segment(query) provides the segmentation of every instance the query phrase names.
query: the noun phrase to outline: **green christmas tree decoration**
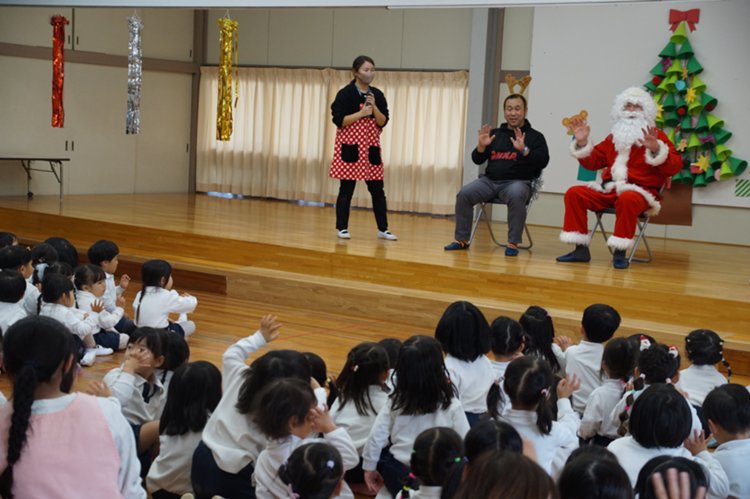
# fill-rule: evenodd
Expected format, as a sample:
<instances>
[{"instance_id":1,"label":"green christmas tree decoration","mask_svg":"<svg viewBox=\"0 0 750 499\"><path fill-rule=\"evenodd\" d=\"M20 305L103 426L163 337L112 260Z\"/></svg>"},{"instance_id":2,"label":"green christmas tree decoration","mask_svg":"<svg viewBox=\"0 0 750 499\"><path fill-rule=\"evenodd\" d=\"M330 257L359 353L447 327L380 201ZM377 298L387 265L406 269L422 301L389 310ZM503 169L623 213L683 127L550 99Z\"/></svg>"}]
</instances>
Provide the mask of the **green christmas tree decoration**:
<instances>
[{"instance_id":1,"label":"green christmas tree decoration","mask_svg":"<svg viewBox=\"0 0 750 499\"><path fill-rule=\"evenodd\" d=\"M748 161L732 156L733 152L728 143L732 137L732 132L727 129L724 120L713 114L719 103L717 99L706 91L708 86L698 75L705 70L696 57L695 50L688 38L689 31L684 20L675 28L668 42L658 55L660 59L649 71L649 80L643 85L651 94L660 111L656 121L675 145L683 157L683 169L671 178L673 182L691 184L695 187L704 187L714 182L727 180L743 174L747 169Z\"/></svg>"}]
</instances>

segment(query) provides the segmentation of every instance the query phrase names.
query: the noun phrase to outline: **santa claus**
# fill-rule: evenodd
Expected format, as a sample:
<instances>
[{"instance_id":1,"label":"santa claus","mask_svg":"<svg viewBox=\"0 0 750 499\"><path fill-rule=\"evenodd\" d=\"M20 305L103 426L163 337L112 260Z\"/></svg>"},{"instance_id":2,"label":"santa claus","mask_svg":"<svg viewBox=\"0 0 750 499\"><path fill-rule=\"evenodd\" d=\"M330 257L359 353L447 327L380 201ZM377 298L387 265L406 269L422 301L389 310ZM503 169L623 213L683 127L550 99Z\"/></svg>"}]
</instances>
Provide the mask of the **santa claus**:
<instances>
[{"instance_id":1,"label":"santa claus","mask_svg":"<svg viewBox=\"0 0 750 499\"><path fill-rule=\"evenodd\" d=\"M632 245L638 216L646 211L653 215L660 210L660 190L664 183L682 168L682 158L666 135L655 127L656 106L651 96L641 88L633 87L624 91L616 97L612 110L613 125L611 134L595 146L589 139L589 128L584 120L576 120L571 124L575 139L571 142L570 151L583 167L590 170L601 170L600 181L568 188L564 198L565 208L564 223L560 238L563 242L576 244L575 250L556 259L561 262L587 262L591 259L588 247L591 237L588 230L587 210L597 211L613 207L617 213L614 231L607 241L608 246L613 249L613 266L619 270L630 266L625 251Z\"/></svg>"}]
</instances>

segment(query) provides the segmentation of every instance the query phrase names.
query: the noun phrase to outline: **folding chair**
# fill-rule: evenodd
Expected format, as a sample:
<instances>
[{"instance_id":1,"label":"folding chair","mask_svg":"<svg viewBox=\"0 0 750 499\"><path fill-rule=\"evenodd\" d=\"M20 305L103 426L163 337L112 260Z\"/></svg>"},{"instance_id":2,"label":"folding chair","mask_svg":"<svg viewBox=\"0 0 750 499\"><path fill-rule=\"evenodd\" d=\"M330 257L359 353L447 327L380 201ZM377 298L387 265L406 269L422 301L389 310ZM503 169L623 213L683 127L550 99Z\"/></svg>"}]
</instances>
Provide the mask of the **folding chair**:
<instances>
[{"instance_id":1,"label":"folding chair","mask_svg":"<svg viewBox=\"0 0 750 499\"><path fill-rule=\"evenodd\" d=\"M492 205L507 204L496 197L492 199L481 203L480 204L473 221L469 244L473 242L480 220L484 219L492 240L498 247L508 247L507 243L499 242L495 235L492 226L491 211ZM527 215L533 202L538 196L538 194L542 187L543 183L541 176L531 180L531 194L526 205ZM529 244L519 244L518 249L530 249L533 245L533 241L527 224L524 224L524 231Z\"/></svg>"},{"instance_id":2,"label":"folding chair","mask_svg":"<svg viewBox=\"0 0 750 499\"><path fill-rule=\"evenodd\" d=\"M636 237L628 256L628 263L636 262L643 263L649 263L654 259L648 243L645 232L651 217L647 210L638 215L637 224ZM592 238L598 228L601 232L606 243L609 236L604 227L602 220L602 216L606 214L616 215L615 208L609 208L595 212L596 222L591 233ZM647 254L647 258L634 257L641 242L643 242L645 246ZM659 191L660 195L666 186L662 186ZM607 246L612 255L613 249Z\"/></svg>"}]
</instances>

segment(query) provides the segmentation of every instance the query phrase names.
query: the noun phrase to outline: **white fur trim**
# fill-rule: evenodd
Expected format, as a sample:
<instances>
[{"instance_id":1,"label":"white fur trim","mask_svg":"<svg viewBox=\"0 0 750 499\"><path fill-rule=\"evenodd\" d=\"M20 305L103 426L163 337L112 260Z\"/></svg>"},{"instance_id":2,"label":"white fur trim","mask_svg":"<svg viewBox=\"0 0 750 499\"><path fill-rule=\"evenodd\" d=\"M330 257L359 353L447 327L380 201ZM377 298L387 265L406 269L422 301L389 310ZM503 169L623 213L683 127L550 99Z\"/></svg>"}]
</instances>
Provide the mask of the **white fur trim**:
<instances>
[{"instance_id":1,"label":"white fur trim","mask_svg":"<svg viewBox=\"0 0 750 499\"><path fill-rule=\"evenodd\" d=\"M587 142L582 148L578 148L574 139L570 143L569 149L572 156L577 159L582 159L590 156L593 150L594 146L593 142L589 140Z\"/></svg>"},{"instance_id":2,"label":"white fur trim","mask_svg":"<svg viewBox=\"0 0 750 499\"><path fill-rule=\"evenodd\" d=\"M607 245L612 248L616 250L626 250L630 248L633 243L633 239L629 238L623 238L610 235L607 241Z\"/></svg>"},{"instance_id":3,"label":"white fur trim","mask_svg":"<svg viewBox=\"0 0 750 499\"><path fill-rule=\"evenodd\" d=\"M619 151L617 156L611 168L612 179L616 182L625 182L628 178L628 162L631 148L627 147L626 149Z\"/></svg>"},{"instance_id":4,"label":"white fur trim","mask_svg":"<svg viewBox=\"0 0 750 499\"><path fill-rule=\"evenodd\" d=\"M588 246L590 242L590 234L584 234L577 232L572 232L562 231L559 237L562 242L568 244L574 244Z\"/></svg>"},{"instance_id":5,"label":"white fur trim","mask_svg":"<svg viewBox=\"0 0 750 499\"><path fill-rule=\"evenodd\" d=\"M652 166L658 166L664 163L668 156L669 152L669 148L662 140L658 140L659 148L656 154L652 156L652 153L648 150L645 151L645 162Z\"/></svg>"},{"instance_id":6,"label":"white fur trim","mask_svg":"<svg viewBox=\"0 0 750 499\"><path fill-rule=\"evenodd\" d=\"M619 197L624 191L635 191L642 195L649 205L650 209L646 211L650 216L654 216L658 214L661 208L661 204L652 193L637 185L623 182L619 182L614 186Z\"/></svg>"}]
</instances>

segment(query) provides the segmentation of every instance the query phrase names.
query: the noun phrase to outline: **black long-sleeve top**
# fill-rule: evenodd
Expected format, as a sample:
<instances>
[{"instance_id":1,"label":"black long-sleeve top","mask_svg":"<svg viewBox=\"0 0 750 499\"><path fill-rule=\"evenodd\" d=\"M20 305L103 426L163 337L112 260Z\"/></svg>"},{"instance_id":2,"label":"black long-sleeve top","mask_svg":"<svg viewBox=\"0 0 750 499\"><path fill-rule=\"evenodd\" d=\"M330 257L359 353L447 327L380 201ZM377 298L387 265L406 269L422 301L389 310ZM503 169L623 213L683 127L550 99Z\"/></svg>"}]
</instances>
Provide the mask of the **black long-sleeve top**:
<instances>
[{"instance_id":1,"label":"black long-sleeve top","mask_svg":"<svg viewBox=\"0 0 750 499\"><path fill-rule=\"evenodd\" d=\"M339 90L331 106L332 118L333 123L339 128L342 128L344 118L348 115L355 113L361 109L361 104L365 102L366 94L361 94L356 86L354 78L348 85ZM380 111L386 118L386 122L383 127L388 123L389 117L388 104L382 91L375 87L370 86L369 89L375 99L375 104ZM374 116L370 116L369 119L374 119Z\"/></svg>"},{"instance_id":2,"label":"black long-sleeve top","mask_svg":"<svg viewBox=\"0 0 750 499\"><path fill-rule=\"evenodd\" d=\"M475 147L472 153L472 161L478 166L488 160L485 175L492 180L531 180L538 177L549 162L549 151L543 134L532 128L527 119L521 129L525 136L525 146L529 148L529 154L525 156L514 148L510 138L515 136L515 131L503 123L500 128L493 129L489 134L495 136L493 142L480 154Z\"/></svg>"}]
</instances>

